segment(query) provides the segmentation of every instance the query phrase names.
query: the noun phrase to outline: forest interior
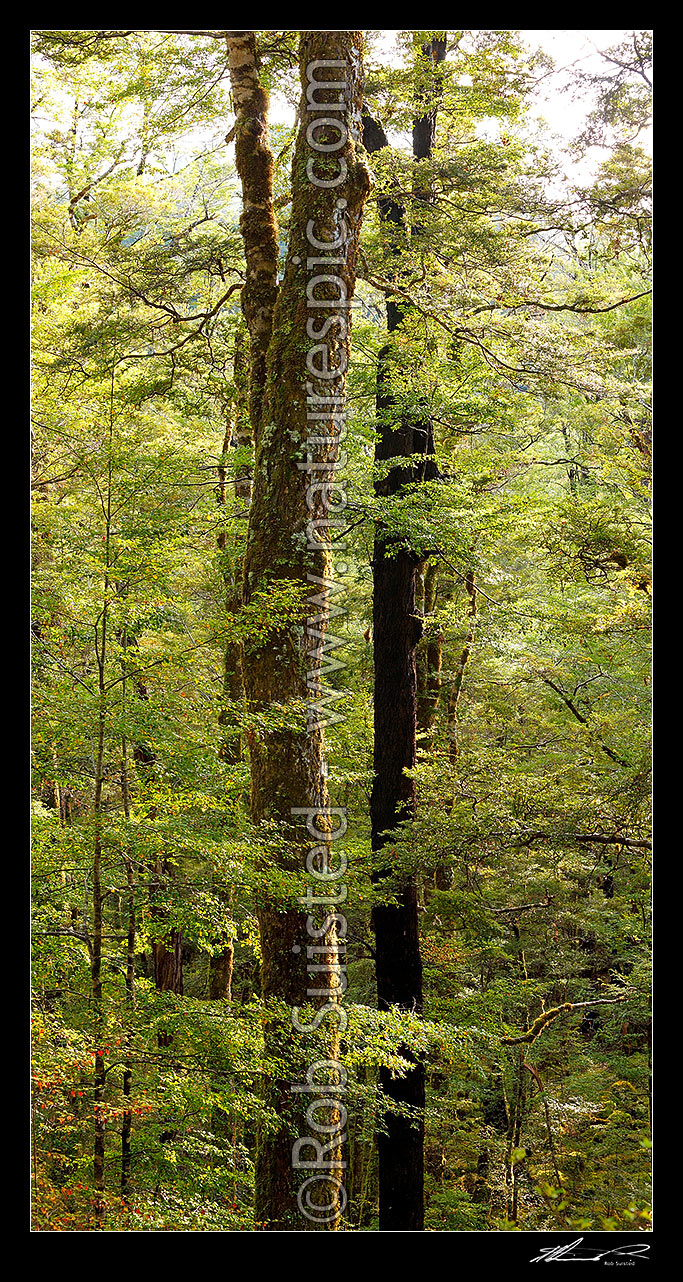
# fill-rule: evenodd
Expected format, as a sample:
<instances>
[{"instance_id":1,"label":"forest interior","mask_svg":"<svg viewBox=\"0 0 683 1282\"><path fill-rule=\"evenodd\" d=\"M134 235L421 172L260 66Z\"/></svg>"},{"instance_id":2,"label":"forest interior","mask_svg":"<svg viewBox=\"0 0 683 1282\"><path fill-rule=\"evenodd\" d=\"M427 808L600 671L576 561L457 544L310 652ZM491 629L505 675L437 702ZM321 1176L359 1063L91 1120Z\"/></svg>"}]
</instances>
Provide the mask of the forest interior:
<instances>
[{"instance_id":1,"label":"forest interior","mask_svg":"<svg viewBox=\"0 0 683 1282\"><path fill-rule=\"evenodd\" d=\"M30 1191L33 1232L467 1232L648 1235L651 1231L652 1064L651 989L651 31L36 30L31 31L31 388L32 896Z\"/></svg>"}]
</instances>

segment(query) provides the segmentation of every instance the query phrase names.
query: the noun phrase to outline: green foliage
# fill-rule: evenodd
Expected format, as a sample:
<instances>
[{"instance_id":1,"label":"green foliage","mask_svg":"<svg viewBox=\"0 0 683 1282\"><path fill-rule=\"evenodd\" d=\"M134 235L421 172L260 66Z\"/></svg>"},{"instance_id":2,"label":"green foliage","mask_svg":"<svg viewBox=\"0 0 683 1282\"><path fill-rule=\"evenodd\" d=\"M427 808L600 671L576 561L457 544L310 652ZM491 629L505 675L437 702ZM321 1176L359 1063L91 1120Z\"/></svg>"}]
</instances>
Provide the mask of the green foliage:
<instances>
[{"instance_id":1,"label":"green foliage","mask_svg":"<svg viewBox=\"0 0 683 1282\"><path fill-rule=\"evenodd\" d=\"M394 141L372 158L375 182L363 232L349 380L347 549L334 574L344 586L344 613L330 622L345 666L333 675L344 716L326 738L331 804L348 807L348 1028L340 1041L349 1077L349 1230L375 1231L380 1068L406 1073L405 1046L427 1066L426 1226L429 1231L649 1228L649 379L650 373L648 160L629 133L643 120L645 33L634 33L606 67L580 148L611 143L592 184L556 194L557 159L524 129L532 82L548 61L525 51L517 32L449 32L434 156L417 171L404 139L431 78L421 45L435 33L401 32L393 66L368 34L368 102ZM34 1016L34 1227L42 1232L97 1228L92 1156L97 1108L106 1119L106 1230L111 1231L253 1231L253 1168L260 1135L275 1123L261 1096L264 1070L287 1077L291 1064L264 1064L264 1020L288 1017L261 1004L256 903L265 892L284 907L302 893L302 876L278 858L292 834L274 824L254 832L248 819L249 737L306 716L302 703L278 701L257 717L226 686L226 652L275 645L302 608L296 584L276 579L245 608L236 603L246 524L234 489L251 455L229 441L241 390L234 366L244 265L235 172L222 139L231 119L221 39L159 32L37 32L33 260ZM368 807L372 776L372 545L375 520L436 570L436 596L422 623L441 654L433 721L418 737L418 815L385 850L397 875L373 882ZM425 1014L376 1011L371 906L389 900L407 872L419 882ZM378 429L407 415L432 420L440 476L388 498L375 495L372 456ZM296 32L260 32L264 82L295 98ZM375 380L387 295L412 304L391 340L391 409L377 422ZM184 992L157 987L154 957L181 938ZM286 237L290 127L275 127L276 183ZM102 996L94 999L95 862L102 881ZM406 207L406 226L392 243L375 206L387 194ZM232 1000L209 995L216 963L231 954ZM96 1102L94 1068L99 1049L107 1063L103 1103ZM126 1116L131 1124L129 1177L120 1187ZM506 1046L555 1009L530 1042Z\"/></svg>"}]
</instances>

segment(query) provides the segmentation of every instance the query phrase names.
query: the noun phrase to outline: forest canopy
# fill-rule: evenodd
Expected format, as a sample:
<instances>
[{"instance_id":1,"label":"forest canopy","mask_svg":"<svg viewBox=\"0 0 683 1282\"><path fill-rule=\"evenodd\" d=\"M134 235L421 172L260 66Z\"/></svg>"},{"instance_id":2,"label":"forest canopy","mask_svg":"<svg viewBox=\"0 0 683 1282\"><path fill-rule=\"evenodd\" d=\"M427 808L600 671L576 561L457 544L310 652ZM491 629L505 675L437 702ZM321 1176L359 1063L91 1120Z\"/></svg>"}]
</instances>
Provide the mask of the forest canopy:
<instances>
[{"instance_id":1,"label":"forest canopy","mask_svg":"<svg viewBox=\"0 0 683 1282\"><path fill-rule=\"evenodd\" d=\"M31 33L32 894L31 1171L33 1231L649 1231L651 1122L650 917L651 340L650 31L616 31L593 57L562 62L521 31L53 30ZM570 121L559 134L537 114L549 102Z\"/></svg>"}]
</instances>

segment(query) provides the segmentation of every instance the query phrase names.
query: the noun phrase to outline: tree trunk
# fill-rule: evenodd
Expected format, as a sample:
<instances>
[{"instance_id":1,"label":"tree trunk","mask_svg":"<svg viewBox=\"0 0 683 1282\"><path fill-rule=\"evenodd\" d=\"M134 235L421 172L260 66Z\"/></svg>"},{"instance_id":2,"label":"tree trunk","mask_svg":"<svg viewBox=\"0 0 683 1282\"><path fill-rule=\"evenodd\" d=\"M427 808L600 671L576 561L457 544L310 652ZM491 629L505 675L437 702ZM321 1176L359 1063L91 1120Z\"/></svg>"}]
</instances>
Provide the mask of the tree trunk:
<instances>
[{"instance_id":1,"label":"tree trunk","mask_svg":"<svg viewBox=\"0 0 683 1282\"><path fill-rule=\"evenodd\" d=\"M136 912L135 895L136 887L132 843L128 834L124 856L124 863L126 872L128 919L127 923L125 988L126 994L126 1027L124 1043L124 1066L122 1086L124 1105L121 1128L121 1179L120 1184L122 1200L126 1202L130 1177L132 1152L131 1147L132 1121L131 1097L132 1091L132 1060L134 1041ZM131 806L128 743L127 733L123 731L121 747L121 790L126 829L130 832ZM127 704L128 672L127 666L128 632L125 625L119 637L123 652L122 665L122 704L124 724Z\"/></svg>"},{"instance_id":2,"label":"tree trunk","mask_svg":"<svg viewBox=\"0 0 683 1282\"><path fill-rule=\"evenodd\" d=\"M182 931L171 927L166 934L152 942L155 984L158 991L167 991L183 995ZM154 902L155 897L173 875L172 864L162 855L156 858L149 870L149 893L151 901L150 916L156 920L164 920L168 910ZM147 744L138 742L133 745L132 755L141 778L150 774L155 764L155 753ZM126 634L124 645L128 670L126 681L132 676L138 698L145 703L149 698L148 691L140 676L136 676L129 654L137 649L137 641ZM125 795L124 810L130 805L129 784L126 765L124 773L125 783ZM172 1042L172 1035L161 1032L158 1036L159 1046L167 1046ZM149 818L154 819L157 814L156 807L150 807Z\"/></svg>"},{"instance_id":3,"label":"tree trunk","mask_svg":"<svg viewBox=\"0 0 683 1282\"><path fill-rule=\"evenodd\" d=\"M243 461L237 466L234 482L234 505L231 540L224 530L220 532L217 541L219 550L223 555L222 569L226 596L225 601L228 618L238 613L242 603L243 549L251 497L252 465ZM226 503L226 459L234 435L236 447L243 451L253 452L253 438L248 410L249 388L248 365L244 329L238 328L235 338L233 377L235 392L229 410L216 491L218 505L224 508ZM241 664L241 646L239 641L228 641L224 658L224 674L223 683L225 705L243 705L244 691ZM239 762L241 754L241 738L239 730L225 729L220 748L220 758L228 764ZM227 706L219 716L219 723L226 728L232 720Z\"/></svg>"},{"instance_id":4,"label":"tree trunk","mask_svg":"<svg viewBox=\"0 0 683 1282\"><path fill-rule=\"evenodd\" d=\"M406 774L416 763L417 696L415 650L422 633L416 605L416 577L422 561L414 551L400 546L379 526L375 536L373 563L374 713L374 779L370 803L373 852L385 850L398 826L415 815L416 796L414 780ZM423 1064L417 1063L403 1078L393 1078L389 1070L380 1069L380 1085L389 1100L413 1109L412 1116L402 1116L388 1108L378 1138L379 1174L379 1218L381 1231L419 1231L424 1229L424 1124L425 1080ZM422 968L419 939L417 886L413 877L407 877L398 888L395 905L376 905L372 912L376 941L376 973L379 1010L388 1010L394 1005L418 1014L422 1012ZM397 415L391 387L392 343L379 352L377 376L377 414L380 437L375 454L376 463L397 460L375 487L377 495L394 496L408 483L437 477L432 426L427 413ZM390 247L397 256L406 233L404 211L394 199L380 201L380 220L391 236ZM428 159L433 145L436 115L433 107L413 123L414 159ZM369 152L389 144L380 124L366 117L364 139ZM397 329L409 305L387 301L387 327L390 337ZM445 43L434 41L428 48L435 63L445 56ZM392 871L388 860L375 870L374 881L381 883ZM419 199L426 200L424 179L416 175L414 189ZM405 1047L400 1050L407 1059L413 1058Z\"/></svg>"},{"instance_id":5,"label":"tree trunk","mask_svg":"<svg viewBox=\"0 0 683 1282\"><path fill-rule=\"evenodd\" d=\"M183 981L182 932L172 926L164 936L153 940L152 948L153 952L155 988L161 992L170 992L182 997L184 986ZM150 887L152 901L164 881L168 880L171 874L169 863L164 859L157 861ZM173 1035L167 1031L160 1031L157 1036L159 1048L164 1048L172 1045ZM164 920L167 916L166 908L156 906L153 901L151 911L152 918Z\"/></svg>"},{"instance_id":6,"label":"tree trunk","mask_svg":"<svg viewBox=\"0 0 683 1282\"><path fill-rule=\"evenodd\" d=\"M232 1001L232 979L234 960L234 949L231 945L223 949L220 954L210 957L209 980L209 998L213 1000L223 1000Z\"/></svg>"},{"instance_id":7,"label":"tree trunk","mask_svg":"<svg viewBox=\"0 0 683 1282\"><path fill-rule=\"evenodd\" d=\"M443 655L443 634L435 631L428 623L416 653L417 687L417 729L422 738L422 749L430 746L441 693L441 679ZM436 561L432 560L427 564L420 587L418 602L423 619L429 620L434 610L436 603L438 568Z\"/></svg>"},{"instance_id":8,"label":"tree trunk","mask_svg":"<svg viewBox=\"0 0 683 1282\"><path fill-rule=\"evenodd\" d=\"M404 772L416 765L416 683L415 650L422 628L416 616L415 585L418 557L404 548L391 556L391 543L378 532L374 547L373 570L374 577L373 622L375 675L374 696L374 779L370 802L373 852L383 851L400 822L414 817L416 797L414 779ZM380 1069L380 1085L389 1099L417 1110L413 1119L387 1110L384 1120L385 1131L378 1135L380 1231L413 1231L423 1229L424 1067L419 1063L402 1078L393 1078L389 1069ZM376 941L376 978L379 1010L388 1010L393 1004L420 1014L422 1010L422 969L419 941L417 887L411 876L400 886L395 906L376 905L372 912ZM374 873L375 881L382 881L391 870L389 863ZM396 467L389 476L400 475L405 469Z\"/></svg>"},{"instance_id":9,"label":"tree trunk","mask_svg":"<svg viewBox=\"0 0 683 1282\"><path fill-rule=\"evenodd\" d=\"M253 461L241 460L236 467L234 482L234 503L231 540L224 529L219 533L217 544L223 559L222 567L225 590L226 615L230 618L238 613L242 602L243 553L251 494ZM236 330L233 369L234 393L231 397L218 477L216 495L219 506L226 507L226 463L233 436L238 449L253 454L253 437L248 409L249 389L249 375L244 326ZM219 723L224 729L219 751L220 758L228 765L241 760L242 746L240 730L232 722L232 708L244 706L244 693L240 641L227 641L224 659L223 693L225 706L219 715ZM234 947L232 939L219 954L211 956L209 962L209 999L231 1000L234 959ZM226 888L217 877L214 889L224 902L226 918L231 916L232 888Z\"/></svg>"},{"instance_id":10,"label":"tree trunk","mask_svg":"<svg viewBox=\"0 0 683 1282\"><path fill-rule=\"evenodd\" d=\"M242 306L250 337L251 376L250 381L250 416L255 439L259 436L266 379L266 363L278 290L278 269L279 247L273 200L273 179L274 161L269 142L267 117L268 95L260 81L255 31L227 31L226 36L233 103L237 118L235 128L236 139L235 160L242 187L242 211L240 220L246 263L246 279L242 294Z\"/></svg>"},{"instance_id":11,"label":"tree trunk","mask_svg":"<svg viewBox=\"0 0 683 1282\"><path fill-rule=\"evenodd\" d=\"M244 598L247 605L285 580L311 593L311 575L316 576L314 591L325 603L315 606L317 637L307 635L308 614L304 600L295 617L244 649L243 670L248 710L258 715L275 705L310 704L320 681L321 651L327 616L327 593L319 590L329 574L329 490L313 490L305 460L315 454L322 464L325 484L333 479L349 349L348 312L339 303L340 291L347 304L353 296L358 237L370 177L357 153L362 85L362 33L358 31L303 31L300 42L302 102L292 175L293 189L291 228L286 267L274 314L264 394L256 437L255 473L245 565ZM310 845L292 823L292 808L315 807L324 815L328 803L323 752L323 728L314 706L307 717L289 708L283 728L250 730L251 816L255 826L276 824L284 838L275 855L280 869L301 871ZM305 1072L305 1044L271 1008L275 998L290 1008L306 1006L308 992L306 912L263 890L258 905L262 958L262 993L266 1002L265 1033L267 1057L288 1055ZM300 1213L292 1161L292 1140L308 1132L299 1095L291 1094L291 1077L267 1081L267 1100L281 1119L278 1132L261 1138L256 1165L256 1224L283 1232L314 1227ZM326 341L330 377L318 378L314 353L321 345L306 329L311 316L320 321L307 296L308 259L320 253L311 237L332 247L335 285L323 281L314 296L342 313ZM344 125L348 136L331 157L312 148L307 132L317 112ZM307 417L307 382L309 397L335 396L335 410L315 422L313 439ZM331 123L316 125L315 140L333 144L343 132ZM307 70L317 61L317 81L311 113ZM310 178L310 164L324 181L343 174L336 186L319 186ZM340 100L338 84L323 89L323 82L346 82L345 96Z\"/></svg>"},{"instance_id":12,"label":"tree trunk","mask_svg":"<svg viewBox=\"0 0 683 1282\"><path fill-rule=\"evenodd\" d=\"M93 910L91 977L95 1041L95 1058L93 1084L94 1139L93 1154L94 1211L97 1228L102 1230L106 1215L106 1181L105 1158L106 1145L104 1097L106 1088L105 1037L105 1019L102 974L104 937L102 875L103 792L105 763L105 740L108 712L106 684L106 666L108 658L112 515L112 457L113 415L109 417L109 449L104 530L105 560L101 614L95 632L95 651L98 679L98 712L93 809L94 832L92 900Z\"/></svg>"},{"instance_id":13,"label":"tree trunk","mask_svg":"<svg viewBox=\"0 0 683 1282\"><path fill-rule=\"evenodd\" d=\"M448 730L448 750L454 776L459 752L458 735L458 709L466 666L469 659L472 645L474 641L477 617L477 600L476 579L473 571L468 571L465 583L470 602L468 610L469 626L458 662L449 695L447 712Z\"/></svg>"}]
</instances>

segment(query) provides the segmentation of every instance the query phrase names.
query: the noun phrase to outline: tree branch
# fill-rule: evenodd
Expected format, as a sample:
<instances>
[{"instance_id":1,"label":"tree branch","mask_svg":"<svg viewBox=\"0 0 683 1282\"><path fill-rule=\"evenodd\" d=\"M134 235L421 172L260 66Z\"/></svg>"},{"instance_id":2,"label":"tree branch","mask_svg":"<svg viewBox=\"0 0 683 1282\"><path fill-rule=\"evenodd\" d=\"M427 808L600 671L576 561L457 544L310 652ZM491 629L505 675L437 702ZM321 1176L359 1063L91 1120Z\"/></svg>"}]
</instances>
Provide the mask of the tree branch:
<instances>
[{"instance_id":1,"label":"tree branch","mask_svg":"<svg viewBox=\"0 0 683 1282\"><path fill-rule=\"evenodd\" d=\"M570 1013L576 1009L604 1004L616 1004L627 1000L627 994L613 998L604 998L572 1003L568 1002L542 1013L522 1036L501 1039L501 1044L508 1045L515 1045L528 1044L533 1043L548 1024L563 1013Z\"/></svg>"}]
</instances>

